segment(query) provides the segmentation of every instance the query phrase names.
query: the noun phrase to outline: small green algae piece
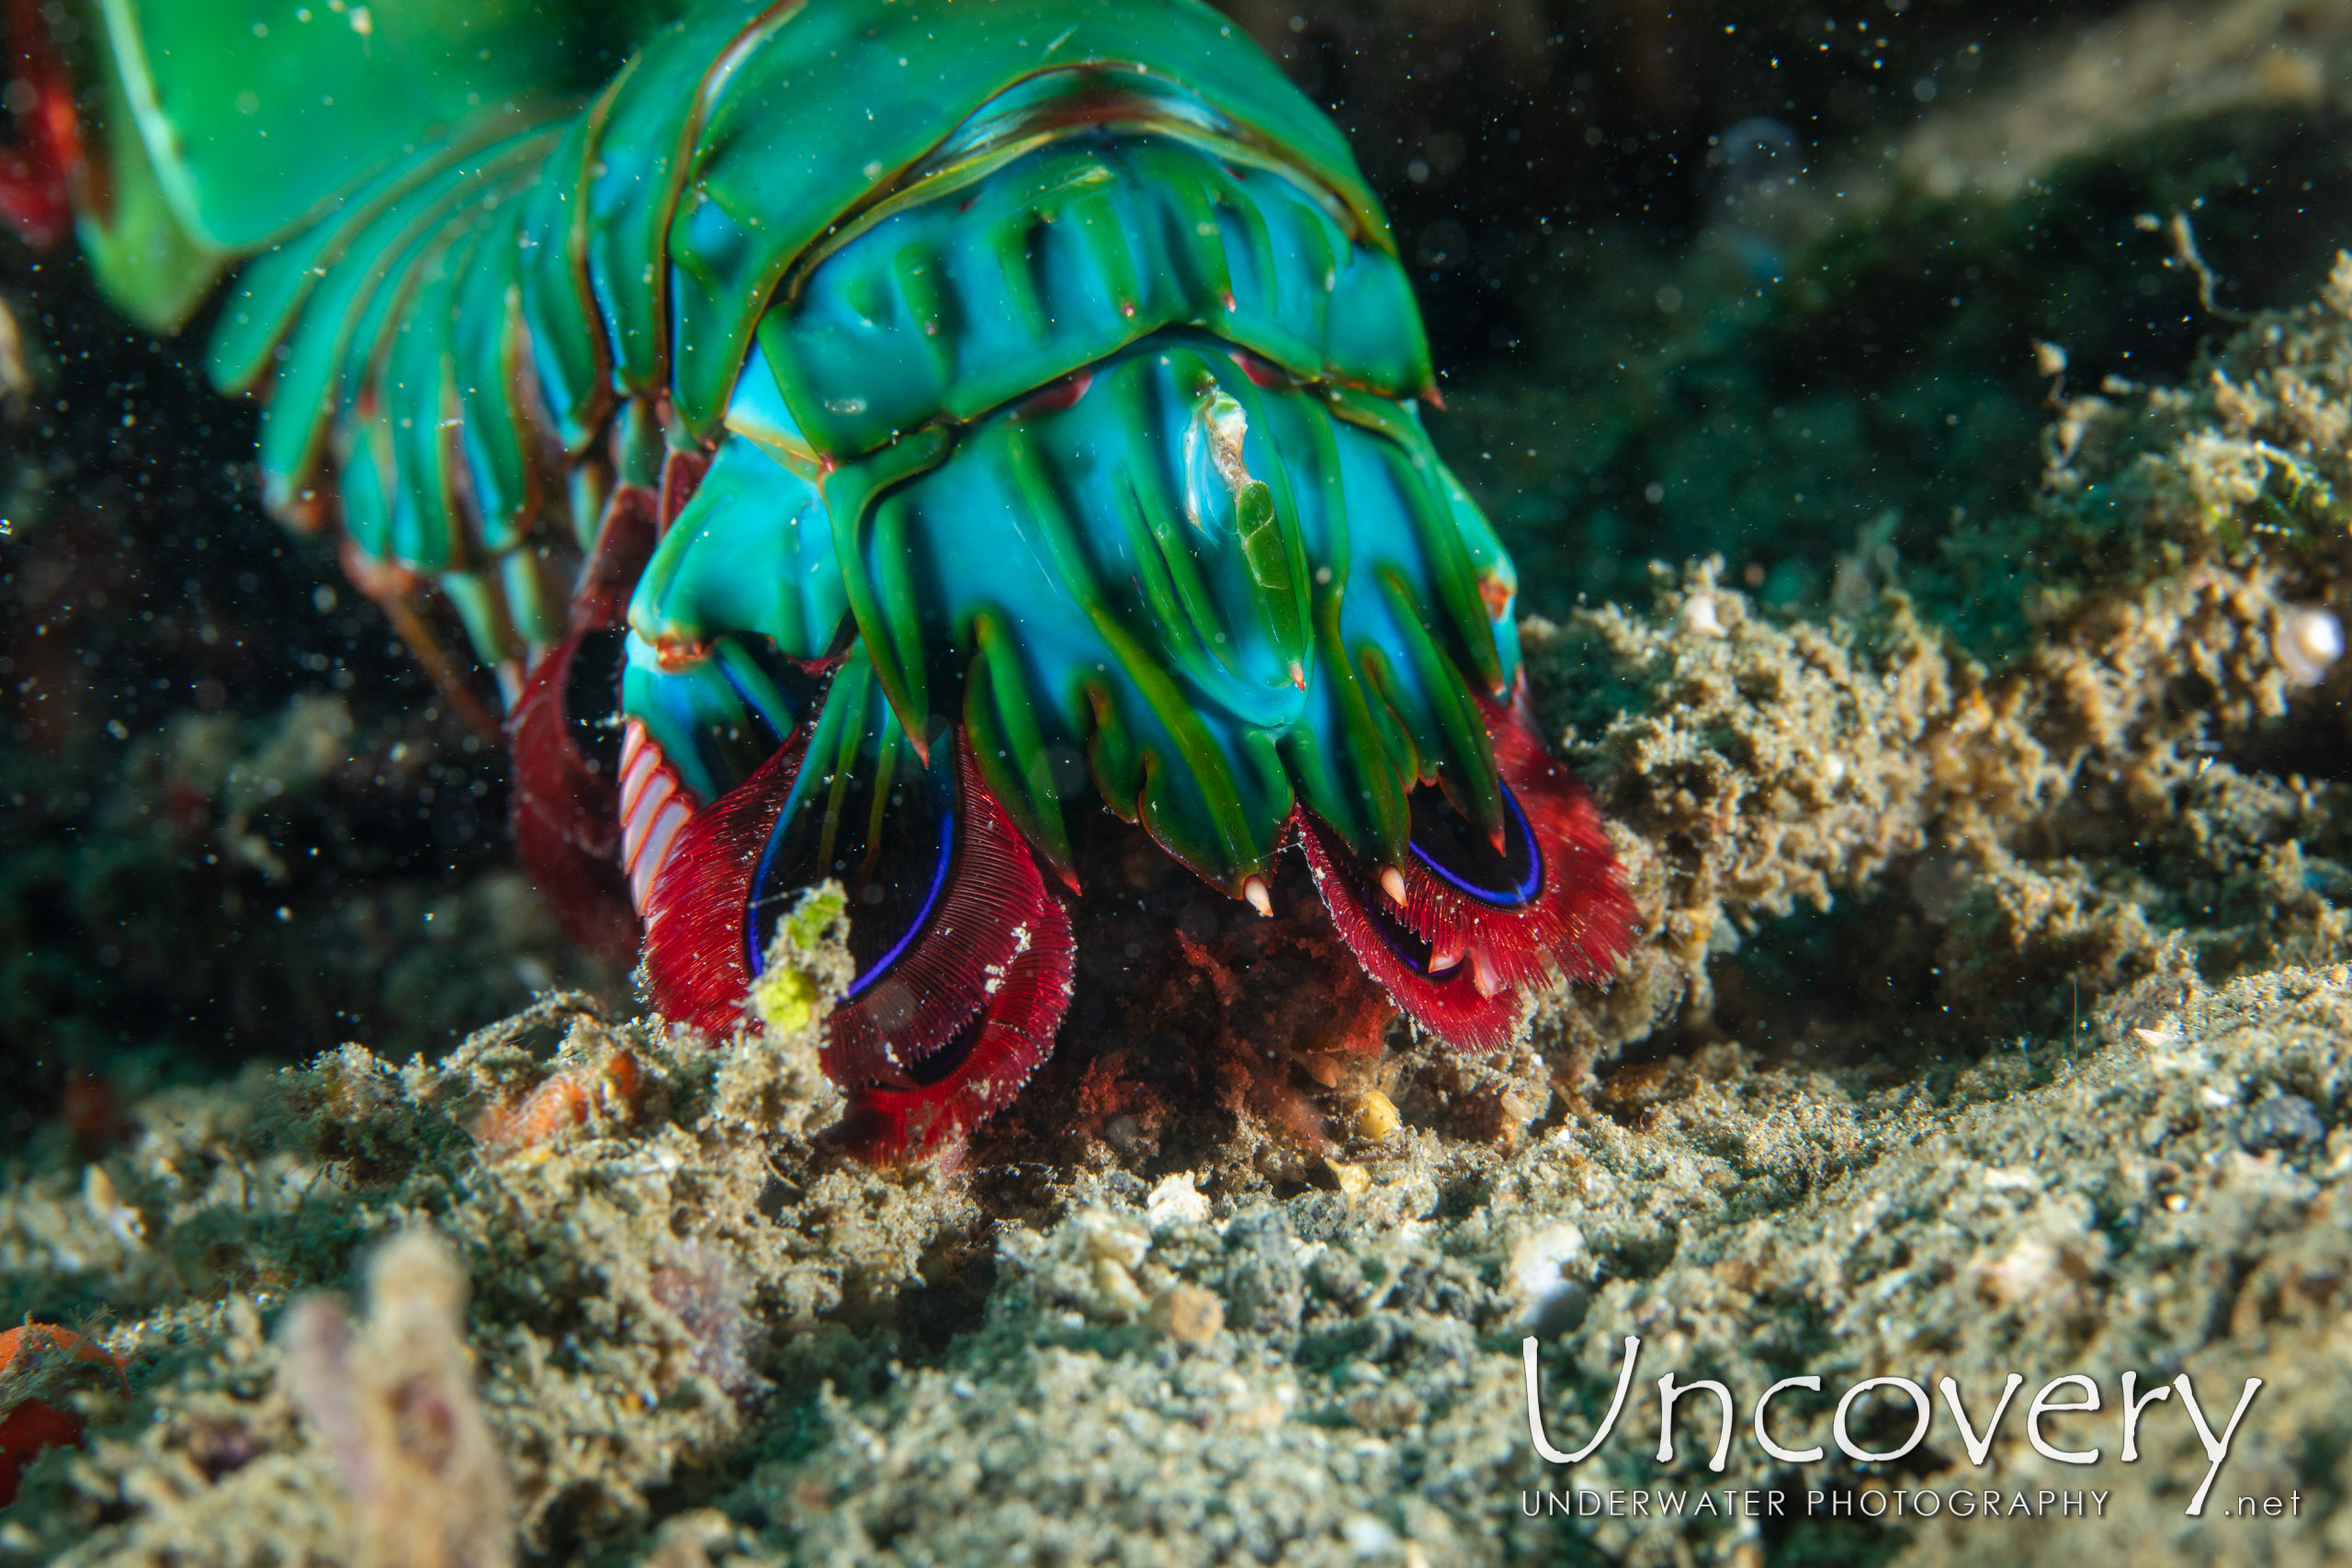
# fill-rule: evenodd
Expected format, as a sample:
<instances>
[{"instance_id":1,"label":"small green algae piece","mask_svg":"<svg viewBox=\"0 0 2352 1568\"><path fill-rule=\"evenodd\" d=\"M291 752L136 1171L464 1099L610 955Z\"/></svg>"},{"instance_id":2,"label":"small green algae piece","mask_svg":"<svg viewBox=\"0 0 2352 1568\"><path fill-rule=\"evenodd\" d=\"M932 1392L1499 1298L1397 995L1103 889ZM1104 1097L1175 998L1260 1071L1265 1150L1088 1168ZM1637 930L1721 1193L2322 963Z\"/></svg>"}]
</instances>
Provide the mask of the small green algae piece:
<instances>
[{"instance_id":1,"label":"small green algae piece","mask_svg":"<svg viewBox=\"0 0 2352 1568\"><path fill-rule=\"evenodd\" d=\"M842 987L832 972L840 965L831 959L846 938L846 894L839 881L830 880L802 891L793 910L782 921L765 956L763 969L749 991L752 1010L771 1032L788 1035L812 1027L829 1009Z\"/></svg>"}]
</instances>

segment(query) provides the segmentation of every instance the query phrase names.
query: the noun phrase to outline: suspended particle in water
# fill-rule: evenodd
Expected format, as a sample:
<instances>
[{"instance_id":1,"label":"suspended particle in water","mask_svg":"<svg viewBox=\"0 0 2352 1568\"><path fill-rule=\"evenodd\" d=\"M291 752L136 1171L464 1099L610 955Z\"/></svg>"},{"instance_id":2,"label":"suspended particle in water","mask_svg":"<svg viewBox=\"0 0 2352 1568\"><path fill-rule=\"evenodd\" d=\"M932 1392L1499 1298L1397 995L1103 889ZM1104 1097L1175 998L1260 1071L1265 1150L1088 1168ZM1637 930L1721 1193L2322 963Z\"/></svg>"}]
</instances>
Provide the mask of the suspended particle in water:
<instances>
[{"instance_id":1,"label":"suspended particle in water","mask_svg":"<svg viewBox=\"0 0 2352 1568\"><path fill-rule=\"evenodd\" d=\"M2283 670L2299 686L2319 685L2345 651L2345 633L2338 616L2324 606L2294 606L2283 615L2272 638L2274 654Z\"/></svg>"}]
</instances>

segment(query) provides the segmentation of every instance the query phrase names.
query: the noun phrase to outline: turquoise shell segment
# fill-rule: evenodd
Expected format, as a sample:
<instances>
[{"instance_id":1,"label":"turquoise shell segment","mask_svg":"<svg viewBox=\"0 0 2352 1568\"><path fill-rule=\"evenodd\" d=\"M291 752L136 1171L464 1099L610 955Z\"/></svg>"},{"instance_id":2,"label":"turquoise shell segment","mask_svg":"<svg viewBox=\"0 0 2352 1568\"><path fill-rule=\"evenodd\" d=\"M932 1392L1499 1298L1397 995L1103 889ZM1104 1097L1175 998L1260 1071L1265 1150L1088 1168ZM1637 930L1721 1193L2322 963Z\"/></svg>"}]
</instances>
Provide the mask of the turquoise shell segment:
<instances>
[{"instance_id":1,"label":"turquoise shell segment","mask_svg":"<svg viewBox=\"0 0 2352 1568\"><path fill-rule=\"evenodd\" d=\"M803 723L811 718L815 683L755 634L732 634L715 638L691 664L667 666L660 650L633 632L628 639L621 685L622 712L643 723L682 784L698 803L707 804L750 775Z\"/></svg>"},{"instance_id":2,"label":"turquoise shell segment","mask_svg":"<svg viewBox=\"0 0 2352 1568\"><path fill-rule=\"evenodd\" d=\"M588 271L612 354L615 388L625 395L660 391L668 370L666 237L715 85L739 62L745 49L785 22L796 6L788 0L713 0L654 32L615 88L586 188L585 249Z\"/></svg>"},{"instance_id":3,"label":"turquoise shell segment","mask_svg":"<svg viewBox=\"0 0 2352 1568\"><path fill-rule=\"evenodd\" d=\"M435 242L446 244L452 220L482 188L525 179L547 146L544 135L534 133L499 142L435 173L382 208L324 269L309 294L279 358L259 448L265 496L273 508L288 509L319 475L330 423L357 390L355 372L369 362L389 300L404 293L408 271Z\"/></svg>"},{"instance_id":4,"label":"turquoise shell segment","mask_svg":"<svg viewBox=\"0 0 2352 1568\"><path fill-rule=\"evenodd\" d=\"M270 502L305 520L338 513L356 550L443 583L486 660L526 655L558 627L541 582L594 528L606 470L590 457L621 407L650 453L699 446L711 465L657 547L631 604L628 699L705 799L734 784L795 720L792 670L855 656L918 750L960 723L984 777L1041 853L1068 868L1075 807L1091 790L1221 886L1261 873L1302 803L1360 850L1401 853L1411 787L1435 782L1473 816L1499 820L1494 766L1472 694L1504 692L1517 661L1510 566L1485 521L1430 449L1410 400L1430 382L1426 342L1394 243L1336 129L1220 16L1193 0L1071 5L1070 0L712 0L665 27L607 87L560 114L503 100L356 176L347 203L248 268L214 345L220 380L269 392L261 462Z\"/></svg>"},{"instance_id":5,"label":"turquoise shell segment","mask_svg":"<svg viewBox=\"0 0 2352 1568\"><path fill-rule=\"evenodd\" d=\"M695 494L663 535L632 597L628 614L631 629L646 645L693 650L729 632L764 637L787 659L812 660L825 656L836 644L848 610L830 525L816 489L743 436L730 436L722 445Z\"/></svg>"},{"instance_id":6,"label":"turquoise shell segment","mask_svg":"<svg viewBox=\"0 0 2352 1568\"><path fill-rule=\"evenodd\" d=\"M593 440L611 405L609 360L600 316L593 299L584 255L587 168L610 105L609 92L578 113L542 165L526 197L519 238L520 299L539 399L561 447L578 453Z\"/></svg>"},{"instance_id":7,"label":"turquoise shell segment","mask_svg":"<svg viewBox=\"0 0 2352 1568\"><path fill-rule=\"evenodd\" d=\"M755 346L727 411L724 422L729 432L755 443L772 457L814 483L823 466L821 457L786 401L780 383L763 349Z\"/></svg>"},{"instance_id":8,"label":"turquoise shell segment","mask_svg":"<svg viewBox=\"0 0 2352 1568\"><path fill-rule=\"evenodd\" d=\"M877 201L990 100L1023 80L1055 71L1094 70L1159 76L1181 82L1253 144L1324 185L1350 214L1356 232L1387 245L1379 209L1336 128L1227 20L1197 0L1072 6L1066 0L992 0L985 5L918 0L845 0L803 6L757 39L713 90L668 236L673 398L687 429L703 435L716 430L762 310L795 260L830 231Z\"/></svg>"},{"instance_id":9,"label":"turquoise shell segment","mask_svg":"<svg viewBox=\"0 0 2352 1568\"><path fill-rule=\"evenodd\" d=\"M553 106L535 106L536 112L492 115L470 123L463 132L383 168L340 198L327 216L252 258L232 282L208 350L208 368L216 386L226 392L246 392L257 389L270 373L277 346L283 341L330 265L381 211L432 176L554 113Z\"/></svg>"},{"instance_id":10,"label":"turquoise shell segment","mask_svg":"<svg viewBox=\"0 0 2352 1568\"><path fill-rule=\"evenodd\" d=\"M1041 852L1067 864L1071 812L1090 789L1220 886L1261 874L1300 800L1359 847L1402 852L1409 787L1436 781L1473 808L1499 797L1471 692L1516 656L1498 644L1483 603L1465 619L1432 584L1506 570L1480 518L1424 445L1409 409L1388 402L1385 420L1317 385L1288 380L1216 339L1181 334L1148 341L956 431L933 430L809 479L746 434L734 434L656 553L629 610L649 681L663 647L682 660L740 635L798 660L826 657L852 634L910 735L934 741L950 721L966 726L986 780ZM768 393L755 387L729 418L757 427ZM673 705L629 710L650 724L694 722Z\"/></svg>"},{"instance_id":11,"label":"turquoise shell segment","mask_svg":"<svg viewBox=\"0 0 2352 1568\"><path fill-rule=\"evenodd\" d=\"M612 51L635 7L550 6L544 0L402 0L398 4L336 6L305 0L243 0L232 8L173 0L98 0L108 53L168 203L185 228L216 248L234 252L259 249L314 218L329 218L351 187L469 119L581 89L618 62Z\"/></svg>"},{"instance_id":12,"label":"turquoise shell segment","mask_svg":"<svg viewBox=\"0 0 2352 1568\"><path fill-rule=\"evenodd\" d=\"M1063 136L968 181L942 179L909 194L922 197L826 253L760 325L759 343L797 423L812 446L837 457L856 456L936 418L964 422L1164 328L1206 329L1301 376L1338 378L1393 396L1418 392L1430 379L1426 347L1400 265L1384 249L1354 235L1329 197L1283 172L1251 165L1172 136L1102 130Z\"/></svg>"},{"instance_id":13,"label":"turquoise shell segment","mask_svg":"<svg viewBox=\"0 0 2352 1568\"><path fill-rule=\"evenodd\" d=\"M529 533L557 485L555 465L539 448L539 437L526 416L523 386L526 334L519 307L519 243L524 203L510 200L484 219L484 237L455 287L451 369L466 478L484 550L510 550Z\"/></svg>"}]
</instances>

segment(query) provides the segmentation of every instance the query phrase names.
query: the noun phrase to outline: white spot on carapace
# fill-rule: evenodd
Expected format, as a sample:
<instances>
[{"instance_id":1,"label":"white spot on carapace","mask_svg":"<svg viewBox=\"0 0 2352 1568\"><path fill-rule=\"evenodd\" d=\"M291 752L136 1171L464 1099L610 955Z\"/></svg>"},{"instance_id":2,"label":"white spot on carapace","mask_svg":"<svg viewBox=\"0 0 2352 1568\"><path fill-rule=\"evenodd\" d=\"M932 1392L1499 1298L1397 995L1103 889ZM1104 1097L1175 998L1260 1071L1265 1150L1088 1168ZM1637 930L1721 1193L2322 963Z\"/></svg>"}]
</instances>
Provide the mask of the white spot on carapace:
<instances>
[{"instance_id":1,"label":"white spot on carapace","mask_svg":"<svg viewBox=\"0 0 2352 1568\"><path fill-rule=\"evenodd\" d=\"M1197 404L1184 437L1186 472L1196 481L1186 488L1187 516L1194 527L1205 533L1213 531L1201 511L1203 462L1213 468L1226 492L1229 506L1237 507L1242 491L1253 482L1245 462L1244 447L1248 432L1246 414L1238 400L1212 383Z\"/></svg>"}]
</instances>

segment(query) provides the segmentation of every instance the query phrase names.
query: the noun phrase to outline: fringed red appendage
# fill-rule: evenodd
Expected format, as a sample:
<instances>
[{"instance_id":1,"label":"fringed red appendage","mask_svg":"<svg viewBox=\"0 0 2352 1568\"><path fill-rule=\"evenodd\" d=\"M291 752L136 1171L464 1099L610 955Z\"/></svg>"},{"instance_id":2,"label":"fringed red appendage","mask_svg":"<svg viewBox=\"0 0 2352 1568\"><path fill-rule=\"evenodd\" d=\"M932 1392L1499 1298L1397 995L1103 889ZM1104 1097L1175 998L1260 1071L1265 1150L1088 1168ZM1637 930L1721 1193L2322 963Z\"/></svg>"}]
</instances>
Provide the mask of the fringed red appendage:
<instances>
[{"instance_id":1,"label":"fringed red appendage","mask_svg":"<svg viewBox=\"0 0 2352 1568\"><path fill-rule=\"evenodd\" d=\"M827 1071L836 1081L849 1086L896 1081L940 1050L973 1018L998 977L1008 977L1032 935L1023 921L1039 904L1043 884L1026 846L979 778L968 756L968 742L959 739L954 752L959 798L945 878L924 928L883 973L865 977L836 1010L824 1059Z\"/></svg>"},{"instance_id":2,"label":"fringed red appendage","mask_svg":"<svg viewBox=\"0 0 2352 1568\"><path fill-rule=\"evenodd\" d=\"M852 1089L852 1107L844 1127L849 1142L868 1158L892 1163L949 1152L981 1121L1012 1100L1047 1055L1070 1000L1076 948L1067 911L1048 888L1025 841L980 779L961 728L956 738L959 784L959 840L939 911L891 974L834 1011L827 1054L828 1072Z\"/></svg>"},{"instance_id":3,"label":"fringed red appendage","mask_svg":"<svg viewBox=\"0 0 2352 1568\"><path fill-rule=\"evenodd\" d=\"M1598 812L1582 785L1549 757L1519 716L1494 704L1481 704L1507 795L1505 843L1497 849L1471 845L1429 791L1417 813L1413 850L1392 880L1353 854L1335 833L1302 813L1301 837L1316 882L1341 935L1364 967L1416 1021L1459 1049L1484 1050L1508 1043L1525 1020L1528 996L1555 969L1573 981L1603 979L1633 944L1635 917ZM1405 897L1398 904L1384 881L1400 881Z\"/></svg>"},{"instance_id":4,"label":"fringed red appendage","mask_svg":"<svg viewBox=\"0 0 2352 1568\"><path fill-rule=\"evenodd\" d=\"M511 822L520 863L569 937L610 963L626 963L637 951L639 929L621 852L625 824L620 785L630 759L624 747L600 763L582 753L573 729L574 705L584 701L594 710L584 716L601 723L618 706L617 633L628 593L655 543L654 506L650 492L624 487L608 507L571 610L569 633L535 662L504 724L512 763ZM605 657L612 668L590 669L577 664L582 657Z\"/></svg>"},{"instance_id":5,"label":"fringed red appendage","mask_svg":"<svg viewBox=\"0 0 2352 1568\"><path fill-rule=\"evenodd\" d=\"M6 25L10 46L9 79L28 88L24 107L16 112L17 143L0 152L0 217L22 240L38 248L47 248L64 237L74 223L72 192L85 156L74 90L38 0L7 0Z\"/></svg>"},{"instance_id":6,"label":"fringed red appendage","mask_svg":"<svg viewBox=\"0 0 2352 1568\"><path fill-rule=\"evenodd\" d=\"M649 891L639 899L645 919L644 964L656 1010L714 1035L725 1035L743 1020L749 985L744 930L753 875L806 755L808 727L800 727L790 740L738 787L698 812L679 790L658 748L632 721L631 739L639 761L623 773L630 823L650 823L633 858L632 884L641 879ZM640 770L646 782L628 793Z\"/></svg>"},{"instance_id":7,"label":"fringed red appendage","mask_svg":"<svg viewBox=\"0 0 2352 1568\"><path fill-rule=\"evenodd\" d=\"M617 781L582 759L570 736L565 697L582 639L576 632L540 657L505 724L513 770L510 817L519 863L561 928L572 941L609 962L625 963L637 947L638 929L617 859L618 834Z\"/></svg>"},{"instance_id":8,"label":"fringed red appendage","mask_svg":"<svg viewBox=\"0 0 2352 1568\"><path fill-rule=\"evenodd\" d=\"M951 854L938 898L880 971L861 980L830 1014L822 1059L827 1072L852 1098L844 1138L869 1159L890 1163L949 1153L982 1119L1012 1100L1048 1053L1070 996L1075 953L1069 920L1000 803L985 789L960 731L956 736L957 803ZM786 803L804 755L805 731L736 790L687 818L663 858L646 910L645 965L657 1009L713 1033L725 1033L742 1021L750 984L745 931L760 862Z\"/></svg>"}]
</instances>

